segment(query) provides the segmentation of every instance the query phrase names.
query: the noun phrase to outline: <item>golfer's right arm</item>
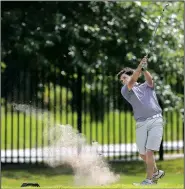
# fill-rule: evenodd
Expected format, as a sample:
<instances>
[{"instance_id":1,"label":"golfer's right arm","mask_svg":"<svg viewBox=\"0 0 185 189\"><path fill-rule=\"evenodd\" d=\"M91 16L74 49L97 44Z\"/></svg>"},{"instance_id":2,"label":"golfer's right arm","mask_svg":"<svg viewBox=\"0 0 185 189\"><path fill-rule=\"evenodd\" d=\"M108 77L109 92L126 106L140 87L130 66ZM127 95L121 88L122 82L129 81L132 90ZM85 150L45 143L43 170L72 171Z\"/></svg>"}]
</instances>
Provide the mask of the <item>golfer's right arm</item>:
<instances>
[{"instance_id":1,"label":"golfer's right arm","mask_svg":"<svg viewBox=\"0 0 185 189\"><path fill-rule=\"evenodd\" d=\"M144 62L146 58L143 58L137 68L134 72L132 76L131 77L131 78L128 83L127 86L129 90L131 90L135 83L135 81L136 83L141 73L142 67L143 60Z\"/></svg>"}]
</instances>

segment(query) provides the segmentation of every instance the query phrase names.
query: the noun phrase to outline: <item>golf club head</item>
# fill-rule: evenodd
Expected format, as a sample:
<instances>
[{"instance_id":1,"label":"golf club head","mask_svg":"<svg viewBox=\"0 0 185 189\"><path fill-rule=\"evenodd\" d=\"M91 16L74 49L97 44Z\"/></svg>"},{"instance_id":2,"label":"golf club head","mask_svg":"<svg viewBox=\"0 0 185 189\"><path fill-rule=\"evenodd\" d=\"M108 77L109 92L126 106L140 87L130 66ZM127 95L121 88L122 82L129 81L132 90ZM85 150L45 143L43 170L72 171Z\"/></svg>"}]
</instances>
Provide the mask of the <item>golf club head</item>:
<instances>
[{"instance_id":1,"label":"golf club head","mask_svg":"<svg viewBox=\"0 0 185 189\"><path fill-rule=\"evenodd\" d=\"M168 7L166 6L170 6L169 5L168 3L164 6L163 11Z\"/></svg>"}]
</instances>

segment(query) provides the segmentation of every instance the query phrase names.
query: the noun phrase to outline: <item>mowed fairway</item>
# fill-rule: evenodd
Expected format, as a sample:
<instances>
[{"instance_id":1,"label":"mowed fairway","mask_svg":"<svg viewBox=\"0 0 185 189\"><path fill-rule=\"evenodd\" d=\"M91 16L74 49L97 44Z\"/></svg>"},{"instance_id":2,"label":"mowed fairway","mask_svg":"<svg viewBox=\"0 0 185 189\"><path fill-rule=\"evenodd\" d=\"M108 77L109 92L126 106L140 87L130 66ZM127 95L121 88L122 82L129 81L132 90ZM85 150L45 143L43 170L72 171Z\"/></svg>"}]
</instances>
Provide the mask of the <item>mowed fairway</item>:
<instances>
[{"instance_id":1,"label":"mowed fairway","mask_svg":"<svg viewBox=\"0 0 185 189\"><path fill-rule=\"evenodd\" d=\"M60 169L56 170L49 168L38 166L24 165L21 169L19 165L18 167L4 166L2 164L2 188L19 188L23 182L36 182L40 184L40 189L49 188L70 188L74 189L89 188L118 188L122 189L137 188L172 188L170 189L184 188L184 163L183 159L177 159L175 160L169 160L157 162L158 164L158 168L165 170L166 174L164 178L160 180L157 185L148 187L138 187L132 185L133 182L138 182L142 181L145 177L145 172L144 174L145 169L143 163L144 162L132 162L114 163L110 164L111 169L120 174L122 178L117 182L112 185L104 186L100 186L76 187L73 184L73 177L72 173L70 169Z\"/></svg>"},{"instance_id":2,"label":"mowed fairway","mask_svg":"<svg viewBox=\"0 0 185 189\"><path fill-rule=\"evenodd\" d=\"M25 113L10 112L10 111L5 114L5 110L2 106L1 129L1 148L4 149L12 149L34 148L35 146L39 147L48 145L48 141L43 139L43 134L44 130L55 125L55 123L60 124L69 124L76 128L77 128L77 114L69 112L66 115L65 112L58 112L54 113L42 112ZM88 142L95 140L99 142L100 144L135 143L135 121L131 112L110 112L109 114L105 114L103 122L96 122L91 120L91 116L88 114L82 114L82 132L86 137ZM175 112L170 112L165 115L167 122L164 129L164 141L179 140L183 140L183 122L181 117L179 113Z\"/></svg>"}]
</instances>

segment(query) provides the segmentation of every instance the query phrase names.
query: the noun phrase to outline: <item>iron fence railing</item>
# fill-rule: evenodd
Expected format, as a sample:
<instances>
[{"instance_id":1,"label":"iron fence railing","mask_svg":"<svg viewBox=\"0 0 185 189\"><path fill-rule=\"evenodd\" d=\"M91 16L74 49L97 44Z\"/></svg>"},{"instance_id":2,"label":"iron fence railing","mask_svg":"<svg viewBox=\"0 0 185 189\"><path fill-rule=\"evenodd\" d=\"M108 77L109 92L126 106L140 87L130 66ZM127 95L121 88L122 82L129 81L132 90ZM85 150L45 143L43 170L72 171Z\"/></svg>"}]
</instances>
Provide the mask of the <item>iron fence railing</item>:
<instances>
[{"instance_id":1,"label":"iron fence railing","mask_svg":"<svg viewBox=\"0 0 185 189\"><path fill-rule=\"evenodd\" d=\"M43 136L44 130L57 124L69 124L85 135L88 142L97 141L99 144L101 153L110 160L120 160L139 159L135 143L135 121L132 115L132 111L130 106L122 97L120 93L121 84L113 76L102 73L104 72L84 74L79 70L75 73L54 72L53 76L47 76L44 70L35 72L31 72L28 70L21 71L13 69L7 72L2 74L2 88L1 111L1 162L7 163L22 162L39 162L43 160L43 149L50 143ZM160 159L163 159L164 154L183 153L183 149L184 131L182 113L176 109L169 111L164 111L163 114L167 122L164 128L164 136L159 155ZM176 85L176 93L182 93L182 87ZM174 89L174 85L171 87Z\"/></svg>"}]
</instances>

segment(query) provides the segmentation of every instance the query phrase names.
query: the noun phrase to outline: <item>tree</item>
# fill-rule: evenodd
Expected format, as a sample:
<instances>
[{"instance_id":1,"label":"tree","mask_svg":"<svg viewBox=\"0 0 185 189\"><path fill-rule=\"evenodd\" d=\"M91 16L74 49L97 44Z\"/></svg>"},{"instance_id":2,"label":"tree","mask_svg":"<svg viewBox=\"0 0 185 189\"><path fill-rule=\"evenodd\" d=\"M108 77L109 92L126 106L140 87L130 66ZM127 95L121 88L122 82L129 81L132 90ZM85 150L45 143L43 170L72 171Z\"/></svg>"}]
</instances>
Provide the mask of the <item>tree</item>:
<instances>
[{"instance_id":1,"label":"tree","mask_svg":"<svg viewBox=\"0 0 185 189\"><path fill-rule=\"evenodd\" d=\"M88 74L99 73L96 75L102 75L102 69L104 74L113 76L118 72L121 67L128 66L135 68L140 58L144 56L147 50L157 18L160 14L162 9L162 3L115 2L2 2L2 59L7 67L3 74L3 78L12 72L9 70L24 70L25 68L31 71L30 73L37 72L42 72L45 81L56 82L56 77L62 77L62 86L67 87L68 84L72 91L76 91L72 82L67 84L67 79L76 73L79 68L83 74ZM183 54L183 45L181 40L183 37L183 24L181 2L171 3L171 7L166 12L159 28L155 39L154 50L150 59L150 66L157 81L157 86L161 86L157 91L165 107L169 105L166 101L170 99L172 105L177 106L181 101L180 94L177 98L173 86L180 82L183 87L183 64L182 60ZM173 87L168 89L168 94L164 93L167 83ZM12 79L16 84L19 78L13 77ZM94 80L89 80L88 82L92 87ZM169 72L177 73L172 78ZM38 87L32 92L37 93ZM37 80L33 75L32 80Z\"/></svg>"}]
</instances>

